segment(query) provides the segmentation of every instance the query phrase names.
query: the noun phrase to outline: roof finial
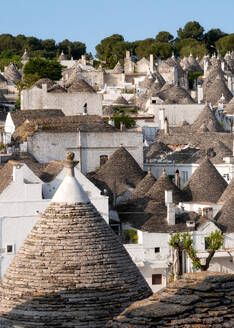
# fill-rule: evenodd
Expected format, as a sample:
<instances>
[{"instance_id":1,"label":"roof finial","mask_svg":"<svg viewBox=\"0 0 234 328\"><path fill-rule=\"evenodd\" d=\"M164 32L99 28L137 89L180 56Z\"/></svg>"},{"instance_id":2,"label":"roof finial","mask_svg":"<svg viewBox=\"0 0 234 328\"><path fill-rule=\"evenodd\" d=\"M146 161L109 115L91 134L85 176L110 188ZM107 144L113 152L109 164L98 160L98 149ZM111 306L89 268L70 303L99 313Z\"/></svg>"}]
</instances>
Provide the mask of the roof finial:
<instances>
[{"instance_id":1,"label":"roof finial","mask_svg":"<svg viewBox=\"0 0 234 328\"><path fill-rule=\"evenodd\" d=\"M148 174L151 174L151 167L148 167Z\"/></svg>"},{"instance_id":2,"label":"roof finial","mask_svg":"<svg viewBox=\"0 0 234 328\"><path fill-rule=\"evenodd\" d=\"M166 169L164 167L162 170L162 175L166 175Z\"/></svg>"},{"instance_id":3,"label":"roof finial","mask_svg":"<svg viewBox=\"0 0 234 328\"><path fill-rule=\"evenodd\" d=\"M78 161L74 161L75 154L73 153L75 152L66 152L66 161L63 161L63 164L66 169L66 176L74 177L74 167L80 162Z\"/></svg>"}]
</instances>

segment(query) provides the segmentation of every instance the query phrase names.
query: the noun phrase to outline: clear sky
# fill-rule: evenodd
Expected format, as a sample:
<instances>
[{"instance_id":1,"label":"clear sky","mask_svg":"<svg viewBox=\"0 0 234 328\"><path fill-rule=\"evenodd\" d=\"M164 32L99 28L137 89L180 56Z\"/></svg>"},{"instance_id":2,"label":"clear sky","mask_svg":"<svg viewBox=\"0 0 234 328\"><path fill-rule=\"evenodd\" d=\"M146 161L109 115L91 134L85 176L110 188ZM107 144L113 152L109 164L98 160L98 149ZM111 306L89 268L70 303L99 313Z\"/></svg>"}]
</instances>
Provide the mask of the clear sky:
<instances>
[{"instance_id":1,"label":"clear sky","mask_svg":"<svg viewBox=\"0 0 234 328\"><path fill-rule=\"evenodd\" d=\"M0 33L9 33L13 35L22 34L29 36L35 36L43 39L52 38L59 42L67 38L72 41L80 41L86 43L87 47L87 51L92 51L95 56L94 48L102 39L115 33L122 34L127 42L155 36L159 31L166 30L176 36L177 29L184 26L186 22L194 20L198 21L207 31L212 28L219 28L223 31L229 33L234 33L234 0L125 0L26 0L6 0L1 2L1 12Z\"/></svg>"}]
</instances>

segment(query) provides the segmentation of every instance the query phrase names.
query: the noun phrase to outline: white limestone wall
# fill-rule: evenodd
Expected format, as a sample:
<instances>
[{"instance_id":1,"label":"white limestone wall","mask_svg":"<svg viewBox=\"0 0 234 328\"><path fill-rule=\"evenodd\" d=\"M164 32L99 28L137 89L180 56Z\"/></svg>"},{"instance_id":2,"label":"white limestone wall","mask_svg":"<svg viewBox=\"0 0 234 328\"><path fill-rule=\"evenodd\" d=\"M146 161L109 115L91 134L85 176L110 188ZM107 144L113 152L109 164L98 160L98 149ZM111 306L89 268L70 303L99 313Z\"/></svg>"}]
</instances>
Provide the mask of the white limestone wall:
<instances>
[{"instance_id":1,"label":"white limestone wall","mask_svg":"<svg viewBox=\"0 0 234 328\"><path fill-rule=\"evenodd\" d=\"M32 201L11 201L9 198L8 201L0 201L0 279L6 271L14 256L33 227L37 221L40 216L48 206L48 200ZM6 245L13 245L13 254L7 254L6 249Z\"/></svg>"},{"instance_id":2,"label":"white limestone wall","mask_svg":"<svg viewBox=\"0 0 234 328\"><path fill-rule=\"evenodd\" d=\"M178 169L180 174L180 177L181 187L187 182L195 171L199 166L199 164L191 164L163 163L156 163L151 162L147 163L144 163L144 169L146 172L148 168L151 168L151 172L157 179L161 176L162 172L162 169L165 168L167 175L174 175L176 170ZM227 163L224 163L220 164L215 164L215 166L218 171L227 182L229 184L231 180L234 175L234 168L233 164Z\"/></svg>"},{"instance_id":3,"label":"white limestone wall","mask_svg":"<svg viewBox=\"0 0 234 328\"><path fill-rule=\"evenodd\" d=\"M121 143L128 150L141 167L143 167L143 141L142 132L98 132L97 133L91 132L81 132L81 144L82 150L79 149L80 145L79 142L78 133L74 132L74 133L36 133L32 136L28 138L27 150L41 163L46 163L52 160L64 160L64 158L66 151L72 151L75 153L75 157L79 162L82 173L93 171L100 166L100 156L105 155L110 156L118 149Z\"/></svg>"},{"instance_id":4,"label":"white limestone wall","mask_svg":"<svg viewBox=\"0 0 234 328\"><path fill-rule=\"evenodd\" d=\"M22 91L21 96L21 110L34 109L61 109L66 116L82 114L84 104L87 103L89 115L102 115L102 95L95 93L48 93L46 88L41 88L34 87Z\"/></svg>"},{"instance_id":5,"label":"white limestone wall","mask_svg":"<svg viewBox=\"0 0 234 328\"><path fill-rule=\"evenodd\" d=\"M27 138L27 151L35 157L38 162L43 163L47 163L52 160L64 160L66 151L68 146L74 149L75 156L79 161L78 150L77 151L78 143L78 133L70 133L68 132L63 134L59 133L36 133L32 136Z\"/></svg>"},{"instance_id":6,"label":"white limestone wall","mask_svg":"<svg viewBox=\"0 0 234 328\"><path fill-rule=\"evenodd\" d=\"M138 244L126 244L124 245L126 249L139 269L149 285L154 292L155 292L166 286L167 282L169 278L170 262L172 262L172 257L171 248L168 244L170 237L169 233L153 233L143 232L138 230ZM162 274L162 284L156 285L152 285L152 274ZM155 247L159 248L159 252L155 254ZM125 229L130 228L126 226Z\"/></svg>"},{"instance_id":7,"label":"white limestone wall","mask_svg":"<svg viewBox=\"0 0 234 328\"><path fill-rule=\"evenodd\" d=\"M82 155L82 172L84 173L92 171L96 169L100 166L100 155L107 155L109 159L109 157L118 149L121 143L125 147L138 163L143 168L143 141L142 132L130 132L117 132L103 133L105 132L93 133L90 132L86 133L81 133Z\"/></svg>"},{"instance_id":8,"label":"white limestone wall","mask_svg":"<svg viewBox=\"0 0 234 328\"><path fill-rule=\"evenodd\" d=\"M186 120L189 124L193 124L201 112L204 107L204 104L155 104L154 107L155 122L159 122L159 112L160 110L165 109L165 116L167 117L169 124L169 126L176 126L181 122ZM152 110L152 104L151 106L151 112Z\"/></svg>"}]
</instances>

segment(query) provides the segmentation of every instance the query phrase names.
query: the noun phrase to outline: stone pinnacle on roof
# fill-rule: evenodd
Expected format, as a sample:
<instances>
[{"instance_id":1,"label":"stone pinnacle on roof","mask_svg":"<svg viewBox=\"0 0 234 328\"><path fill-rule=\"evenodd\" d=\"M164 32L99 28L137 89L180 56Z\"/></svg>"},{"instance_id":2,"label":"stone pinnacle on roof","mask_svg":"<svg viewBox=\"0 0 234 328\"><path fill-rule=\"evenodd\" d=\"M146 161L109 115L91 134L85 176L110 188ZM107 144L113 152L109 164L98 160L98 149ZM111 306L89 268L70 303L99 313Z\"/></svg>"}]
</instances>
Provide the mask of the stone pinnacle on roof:
<instances>
[{"instance_id":1,"label":"stone pinnacle on roof","mask_svg":"<svg viewBox=\"0 0 234 328\"><path fill-rule=\"evenodd\" d=\"M67 60L67 59L63 51L62 51L60 55L58 60L60 61Z\"/></svg>"},{"instance_id":2,"label":"stone pinnacle on roof","mask_svg":"<svg viewBox=\"0 0 234 328\"><path fill-rule=\"evenodd\" d=\"M74 161L74 153L68 152L67 153L67 160L63 162L63 164L66 169L66 175L63 181L53 197L54 198L50 201L56 203L66 203L70 204L82 202L80 203L89 203L90 201L88 197L82 187L74 176L74 168L78 163L78 161Z\"/></svg>"},{"instance_id":3,"label":"stone pinnacle on roof","mask_svg":"<svg viewBox=\"0 0 234 328\"><path fill-rule=\"evenodd\" d=\"M18 327L24 328L29 327L43 327L52 328L59 327L98 327L103 328L110 319L117 315L131 303L149 296L151 292L149 287L118 238L92 204L82 200L72 204L65 199L60 204L53 199L32 230L17 253L2 280L0 286L0 318L1 328ZM72 175L74 167L73 155L71 153L65 162L68 172L68 176L75 179ZM62 189L62 183L58 189Z\"/></svg>"},{"instance_id":4,"label":"stone pinnacle on roof","mask_svg":"<svg viewBox=\"0 0 234 328\"><path fill-rule=\"evenodd\" d=\"M189 180L183 188L183 192L185 193L187 201L200 202L206 202L217 203L217 202L223 193L227 186L227 183L207 157L194 172Z\"/></svg>"}]
</instances>

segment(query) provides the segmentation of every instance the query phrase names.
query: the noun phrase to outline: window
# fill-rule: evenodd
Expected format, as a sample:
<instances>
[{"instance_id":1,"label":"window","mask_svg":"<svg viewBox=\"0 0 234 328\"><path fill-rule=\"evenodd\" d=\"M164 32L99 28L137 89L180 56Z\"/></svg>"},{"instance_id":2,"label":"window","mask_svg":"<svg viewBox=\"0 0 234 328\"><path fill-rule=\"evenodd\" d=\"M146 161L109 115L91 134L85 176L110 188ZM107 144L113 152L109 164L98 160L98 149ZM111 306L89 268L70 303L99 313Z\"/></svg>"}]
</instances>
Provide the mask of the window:
<instances>
[{"instance_id":1,"label":"window","mask_svg":"<svg viewBox=\"0 0 234 328\"><path fill-rule=\"evenodd\" d=\"M6 247L6 253L9 254L13 254L14 252L14 245L10 244L7 244Z\"/></svg>"},{"instance_id":2,"label":"window","mask_svg":"<svg viewBox=\"0 0 234 328\"><path fill-rule=\"evenodd\" d=\"M156 100L152 100L152 104L156 104Z\"/></svg>"},{"instance_id":3,"label":"window","mask_svg":"<svg viewBox=\"0 0 234 328\"><path fill-rule=\"evenodd\" d=\"M156 247L155 249L154 247L154 252L157 253L161 252L160 251L160 247Z\"/></svg>"},{"instance_id":4,"label":"window","mask_svg":"<svg viewBox=\"0 0 234 328\"><path fill-rule=\"evenodd\" d=\"M104 165L107 161L108 160L108 156L106 155L101 155L100 158L100 166Z\"/></svg>"},{"instance_id":5,"label":"window","mask_svg":"<svg viewBox=\"0 0 234 328\"><path fill-rule=\"evenodd\" d=\"M152 285L161 285L162 283L162 275L160 274L152 274Z\"/></svg>"}]
</instances>

